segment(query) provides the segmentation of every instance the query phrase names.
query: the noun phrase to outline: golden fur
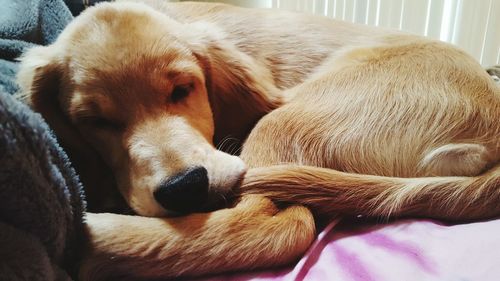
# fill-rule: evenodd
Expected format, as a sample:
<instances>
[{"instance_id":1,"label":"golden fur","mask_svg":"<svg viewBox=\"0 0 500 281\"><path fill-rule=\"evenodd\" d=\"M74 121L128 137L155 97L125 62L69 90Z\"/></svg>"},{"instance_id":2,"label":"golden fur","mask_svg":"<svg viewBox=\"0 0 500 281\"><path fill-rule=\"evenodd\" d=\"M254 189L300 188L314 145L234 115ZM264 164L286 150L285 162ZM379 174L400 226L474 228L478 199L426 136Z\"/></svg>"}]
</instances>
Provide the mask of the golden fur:
<instances>
[{"instance_id":1,"label":"golden fur","mask_svg":"<svg viewBox=\"0 0 500 281\"><path fill-rule=\"evenodd\" d=\"M147 0L147 5L127 2L98 5L86 11L67 27L54 44L32 49L24 56L18 77L27 101L47 119L74 162L88 190L109 190L115 181L126 202L140 215L161 216L169 212L154 200L152 193L159 182L193 166L202 165L207 168L210 184L208 205L230 194L242 179L243 199L236 207L178 218L161 218L88 213L89 247L81 269L81 279L88 280L188 276L285 264L299 257L314 239L314 218L306 207L295 206L279 211L264 195L278 202L306 205L315 214L334 216L359 214L384 217L423 216L452 220L488 219L500 215L500 90L481 67L465 53L449 45L406 34L288 12L244 9L220 4L167 3ZM229 138L246 139L240 158L215 149ZM175 93L179 88L189 93L178 98Z\"/></svg>"}]
</instances>

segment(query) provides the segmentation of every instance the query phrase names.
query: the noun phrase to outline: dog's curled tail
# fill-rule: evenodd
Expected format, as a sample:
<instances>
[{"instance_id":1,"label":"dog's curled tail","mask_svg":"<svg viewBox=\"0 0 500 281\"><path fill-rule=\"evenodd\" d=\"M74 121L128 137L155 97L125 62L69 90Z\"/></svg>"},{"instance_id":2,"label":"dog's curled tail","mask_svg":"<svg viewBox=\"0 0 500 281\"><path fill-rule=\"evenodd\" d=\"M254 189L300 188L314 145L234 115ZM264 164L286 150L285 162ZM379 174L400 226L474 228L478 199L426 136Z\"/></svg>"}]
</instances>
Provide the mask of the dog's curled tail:
<instances>
[{"instance_id":1,"label":"dog's curled tail","mask_svg":"<svg viewBox=\"0 0 500 281\"><path fill-rule=\"evenodd\" d=\"M263 194L276 202L302 204L308 207L317 215L361 215L386 218L412 216L422 216L450 220L470 220L491 218L500 215L500 162L480 175L473 177L435 177L407 178L387 177L340 172L335 170L310 166L290 165L281 165L250 169L243 182L242 192Z\"/></svg>"}]
</instances>

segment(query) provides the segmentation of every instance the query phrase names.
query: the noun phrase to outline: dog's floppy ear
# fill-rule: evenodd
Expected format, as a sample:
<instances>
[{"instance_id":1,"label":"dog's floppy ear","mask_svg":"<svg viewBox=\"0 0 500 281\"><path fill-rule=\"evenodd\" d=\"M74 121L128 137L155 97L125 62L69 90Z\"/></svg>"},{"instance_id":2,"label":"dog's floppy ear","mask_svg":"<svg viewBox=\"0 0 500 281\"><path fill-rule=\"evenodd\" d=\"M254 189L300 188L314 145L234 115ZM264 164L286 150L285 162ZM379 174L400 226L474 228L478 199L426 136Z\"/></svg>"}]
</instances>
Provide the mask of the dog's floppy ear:
<instances>
[{"instance_id":1,"label":"dog's floppy ear","mask_svg":"<svg viewBox=\"0 0 500 281\"><path fill-rule=\"evenodd\" d=\"M34 110L40 113L56 135L59 142L68 155L85 187L89 210L97 211L110 209L122 204L115 185L112 173L94 149L84 141L80 133L65 114L62 109L60 101L62 92L68 92L70 87L69 81L63 81L66 67L63 61L56 56L57 49L53 46L33 47L20 58L21 64L17 75L17 79L20 89L18 96ZM113 198L120 203L108 202L109 198Z\"/></svg>"},{"instance_id":2,"label":"dog's floppy ear","mask_svg":"<svg viewBox=\"0 0 500 281\"><path fill-rule=\"evenodd\" d=\"M50 121L57 122L59 118L54 118L59 113L54 111L56 109L60 110L56 103L57 101L61 76L61 68L50 47L35 47L26 52L20 59L21 63L17 75L17 79L20 89L18 96L44 117L54 130L57 126Z\"/></svg>"},{"instance_id":3,"label":"dog's floppy ear","mask_svg":"<svg viewBox=\"0 0 500 281\"><path fill-rule=\"evenodd\" d=\"M217 28L213 27L207 23L198 31L199 25L191 26L189 35L180 35L185 40L204 71L207 91L214 117L215 129L214 143L216 144L226 137L231 136L243 141L255 124L261 117L282 104L281 91L275 86L273 78L269 70L260 64L251 57L238 49L233 43L226 40L217 34Z\"/></svg>"}]
</instances>

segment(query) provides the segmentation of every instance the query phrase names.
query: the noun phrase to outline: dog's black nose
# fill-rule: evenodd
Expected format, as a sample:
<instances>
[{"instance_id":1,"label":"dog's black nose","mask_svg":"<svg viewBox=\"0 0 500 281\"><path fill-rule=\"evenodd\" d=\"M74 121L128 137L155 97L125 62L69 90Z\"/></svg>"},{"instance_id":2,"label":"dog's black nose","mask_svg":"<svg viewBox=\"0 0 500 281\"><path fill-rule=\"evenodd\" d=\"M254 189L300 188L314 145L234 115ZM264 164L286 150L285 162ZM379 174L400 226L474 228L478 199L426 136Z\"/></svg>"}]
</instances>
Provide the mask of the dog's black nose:
<instances>
[{"instance_id":1,"label":"dog's black nose","mask_svg":"<svg viewBox=\"0 0 500 281\"><path fill-rule=\"evenodd\" d=\"M187 213L199 208L207 198L209 183L207 171L204 167L195 167L174 176L160 185L154 193L155 200L165 209L181 213Z\"/></svg>"}]
</instances>

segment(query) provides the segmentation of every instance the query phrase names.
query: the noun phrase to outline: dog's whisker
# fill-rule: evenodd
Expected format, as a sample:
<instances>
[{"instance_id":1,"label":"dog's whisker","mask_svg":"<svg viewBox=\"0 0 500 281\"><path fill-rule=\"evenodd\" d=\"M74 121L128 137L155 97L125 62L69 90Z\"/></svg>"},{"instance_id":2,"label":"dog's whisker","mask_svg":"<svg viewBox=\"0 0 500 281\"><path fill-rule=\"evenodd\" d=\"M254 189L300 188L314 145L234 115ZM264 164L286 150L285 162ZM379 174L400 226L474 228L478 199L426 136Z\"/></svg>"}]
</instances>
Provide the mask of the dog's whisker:
<instances>
[{"instance_id":1,"label":"dog's whisker","mask_svg":"<svg viewBox=\"0 0 500 281\"><path fill-rule=\"evenodd\" d=\"M235 145L234 141L233 143L230 144L227 150L227 153L232 154L233 154L234 149Z\"/></svg>"},{"instance_id":2,"label":"dog's whisker","mask_svg":"<svg viewBox=\"0 0 500 281\"><path fill-rule=\"evenodd\" d=\"M228 203L228 201L225 195L221 193L220 195L224 203L224 205L227 205Z\"/></svg>"},{"instance_id":3,"label":"dog's whisker","mask_svg":"<svg viewBox=\"0 0 500 281\"><path fill-rule=\"evenodd\" d=\"M240 155L243 147L240 145L239 146L234 155Z\"/></svg>"},{"instance_id":4,"label":"dog's whisker","mask_svg":"<svg viewBox=\"0 0 500 281\"><path fill-rule=\"evenodd\" d=\"M224 146L229 140L230 142L231 137L229 136L227 136L223 138L216 147L219 150L224 150Z\"/></svg>"},{"instance_id":5,"label":"dog's whisker","mask_svg":"<svg viewBox=\"0 0 500 281\"><path fill-rule=\"evenodd\" d=\"M235 155L234 153L238 151L238 147L242 146L241 145L241 141L237 138L229 136L226 136L221 140L217 146L216 146L218 150L227 152L227 153Z\"/></svg>"}]
</instances>

